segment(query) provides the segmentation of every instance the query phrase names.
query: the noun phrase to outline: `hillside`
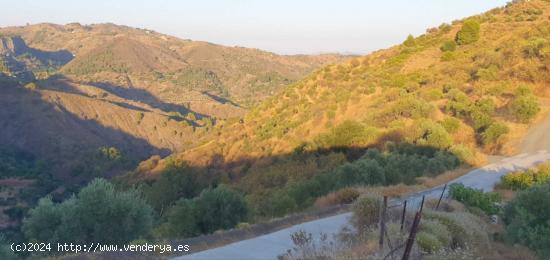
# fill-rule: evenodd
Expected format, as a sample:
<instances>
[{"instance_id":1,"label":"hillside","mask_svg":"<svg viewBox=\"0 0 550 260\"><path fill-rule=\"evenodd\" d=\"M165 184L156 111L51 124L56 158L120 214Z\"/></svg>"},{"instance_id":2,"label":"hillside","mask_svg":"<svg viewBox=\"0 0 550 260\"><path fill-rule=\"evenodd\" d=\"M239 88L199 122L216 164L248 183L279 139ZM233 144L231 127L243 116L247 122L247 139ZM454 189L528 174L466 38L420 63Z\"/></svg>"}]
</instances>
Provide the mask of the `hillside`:
<instances>
[{"instance_id":1,"label":"hillside","mask_svg":"<svg viewBox=\"0 0 550 260\"><path fill-rule=\"evenodd\" d=\"M223 118L243 115L246 111L246 107L279 92L286 85L296 81L308 73L321 66L346 59L346 56L334 55L304 56L284 56L254 49L235 47L227 47L204 42L185 40L144 29L138 29L110 24L84 25L75 23L66 25L42 24L18 27L9 27L0 29L0 35L21 37L32 48L53 52L64 51L74 55L74 59L60 69L52 68L53 73L59 73L81 83L109 85L113 87L128 89L129 96L135 92L146 91L164 102L187 107L200 113L214 117Z\"/></svg>"},{"instance_id":2,"label":"hillside","mask_svg":"<svg viewBox=\"0 0 550 260\"><path fill-rule=\"evenodd\" d=\"M193 162L207 154L221 154L228 163L245 157L256 158L293 152L297 148L313 151L319 149L341 146L365 147L376 144L381 137L392 135L413 143L427 142L421 138L426 133L418 133L422 125L430 124L438 130L443 130L443 137L449 141L439 144L442 148L459 145L473 152L488 153L499 153L518 131L524 131L533 117L522 120L512 107L517 98L536 96L539 100L550 97L548 73L548 58L550 23L547 18L550 7L546 1L531 1L493 10L485 14L467 19L480 24L479 40L466 44L457 44L455 38L466 19L431 29L425 34L415 38L411 37L403 44L343 63L327 66L285 89L282 93L267 100L247 114L243 124L237 125L209 144L176 156ZM497 123L508 127L510 136L503 135L496 138L482 138L487 129ZM351 139L339 140L336 129L354 131L354 127L358 130ZM544 111L548 103L542 102Z\"/></svg>"},{"instance_id":3,"label":"hillside","mask_svg":"<svg viewBox=\"0 0 550 260\"><path fill-rule=\"evenodd\" d=\"M148 30L108 24L87 25L73 24L64 25L38 24L27 26L0 28L0 84L3 90L1 122L7 126L0 136L3 145L10 146L32 153L41 159L56 161L56 172L66 175L75 169L72 165L100 147L115 147L134 160L142 160L152 155L163 155L197 146L205 136L214 135L213 126L220 132L227 117L235 121L247 111L246 105L265 99L317 67L346 58L338 55L300 56L282 56L258 50L224 46L175 38ZM47 128L37 135L34 129Z\"/></svg>"},{"instance_id":4,"label":"hillside","mask_svg":"<svg viewBox=\"0 0 550 260\"><path fill-rule=\"evenodd\" d=\"M126 178L132 183L141 177L158 176L177 161L201 169L216 169L221 182L230 184L244 193L254 209L260 212L268 205L279 208L282 214L312 205L318 194L350 185L373 184L363 179L354 183L353 169L360 171L376 157L376 166L389 167L384 183L414 183L414 178L425 173L414 172L420 159L404 159L394 158L394 153L431 158L449 154L459 159L463 165L480 165L486 163L486 155L513 154L516 145L531 126L547 114L550 95L549 60L550 38L550 3L542 1L519 1L486 13L427 30L426 34L417 37L409 36L403 44L343 63L328 66L313 73L252 109L241 122L235 122L218 136L198 147L171 156L163 161L140 168ZM350 175L336 184L326 182L332 171L336 176L340 173ZM437 172L454 165L453 159L441 159L447 161L440 166L417 166L421 168L434 167ZM364 154L371 147L384 152L384 156ZM394 174L407 176L401 179Z\"/></svg>"}]
</instances>

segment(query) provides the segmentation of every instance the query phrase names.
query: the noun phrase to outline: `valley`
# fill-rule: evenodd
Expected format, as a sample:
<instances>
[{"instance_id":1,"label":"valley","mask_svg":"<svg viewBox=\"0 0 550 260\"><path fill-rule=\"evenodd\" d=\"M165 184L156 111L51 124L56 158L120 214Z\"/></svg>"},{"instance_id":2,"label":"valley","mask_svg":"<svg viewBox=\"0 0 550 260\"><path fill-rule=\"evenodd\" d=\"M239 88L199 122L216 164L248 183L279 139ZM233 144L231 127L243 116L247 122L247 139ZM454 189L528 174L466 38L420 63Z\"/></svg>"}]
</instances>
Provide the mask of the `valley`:
<instances>
[{"instance_id":1,"label":"valley","mask_svg":"<svg viewBox=\"0 0 550 260\"><path fill-rule=\"evenodd\" d=\"M518 0L479 14L440 24L419 35L409 35L399 44L364 55L320 54L316 55L282 55L262 50L183 39L151 30L107 23L91 24L70 23L64 25L45 23L0 28L0 259L7 241L36 241L117 244L170 243L213 239L221 243L200 245L206 251L169 255L186 259L302 259L295 254L321 253L320 258L375 256L395 249L375 245L373 234L385 224L372 220L379 215L381 193L397 204L407 198L414 207L425 194L432 204L447 182L452 188L441 212L430 204L419 240L410 245L417 259L436 259L448 253L479 257L508 255L506 237L513 237L527 255L541 255L546 248L505 229L514 230L511 205L530 192L544 193L547 168L536 166L549 160L550 100L550 2L546 0ZM350 248L326 253L305 248L321 233L348 236ZM336 207L353 211L295 224L307 212L329 212ZM404 243L409 222L396 231L397 220L392 218L389 233ZM520 171L536 176L529 180L506 180L506 175ZM267 226L262 234L248 233L252 227ZM505 218L505 223L489 223L494 216ZM110 259L114 255L97 253L97 259ZM489 244L498 249L486 252L479 251ZM32 253L23 253L22 258L43 257ZM135 257L144 255L122 253L116 257ZM348 234L339 228L346 224L351 224ZM468 244L476 235L484 240ZM52 257L73 257L53 253Z\"/></svg>"}]
</instances>

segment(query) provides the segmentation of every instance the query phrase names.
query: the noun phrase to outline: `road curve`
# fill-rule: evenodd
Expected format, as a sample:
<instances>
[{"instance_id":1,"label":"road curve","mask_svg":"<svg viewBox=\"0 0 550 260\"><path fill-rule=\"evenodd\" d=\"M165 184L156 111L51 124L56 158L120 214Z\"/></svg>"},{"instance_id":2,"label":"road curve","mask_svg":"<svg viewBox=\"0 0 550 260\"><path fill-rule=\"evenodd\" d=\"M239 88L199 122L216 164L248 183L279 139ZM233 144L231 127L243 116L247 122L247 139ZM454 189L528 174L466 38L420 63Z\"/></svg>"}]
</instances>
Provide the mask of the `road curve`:
<instances>
[{"instance_id":1,"label":"road curve","mask_svg":"<svg viewBox=\"0 0 550 260\"><path fill-rule=\"evenodd\" d=\"M226 245L221 247L181 256L174 259L189 259L198 260L202 259L215 260L248 260L277 259L277 257L293 247L290 235L297 231L302 230L312 234L315 239L319 237L321 233L331 235L336 234L340 231L342 227L348 225L352 213L345 213L317 220L307 222L300 224L268 234ZM498 183L503 175L513 171L530 168L542 162L550 161L550 153L545 150L535 151L537 152L526 153L502 159L501 160L470 172L450 182L451 183L462 183L466 186L489 191L493 189L494 185ZM408 202L413 207L418 205L423 195L429 198L437 198L441 195L442 185L428 190L412 194L405 198Z\"/></svg>"}]
</instances>

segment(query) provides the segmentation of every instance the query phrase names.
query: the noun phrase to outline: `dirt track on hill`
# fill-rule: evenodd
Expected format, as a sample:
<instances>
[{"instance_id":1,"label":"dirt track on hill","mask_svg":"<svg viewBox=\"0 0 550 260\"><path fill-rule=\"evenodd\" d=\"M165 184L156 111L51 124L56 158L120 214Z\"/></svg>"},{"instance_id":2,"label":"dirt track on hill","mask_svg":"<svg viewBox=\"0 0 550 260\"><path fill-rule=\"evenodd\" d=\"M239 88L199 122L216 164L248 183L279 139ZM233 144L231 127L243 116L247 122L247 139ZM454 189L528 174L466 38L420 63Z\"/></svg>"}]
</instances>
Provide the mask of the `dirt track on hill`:
<instances>
[{"instance_id":1,"label":"dirt track on hill","mask_svg":"<svg viewBox=\"0 0 550 260\"><path fill-rule=\"evenodd\" d=\"M535 152L541 150L545 150L550 151L550 114L548 116L529 130L526 135L526 136L520 145L520 150L524 153L528 153Z\"/></svg>"}]
</instances>

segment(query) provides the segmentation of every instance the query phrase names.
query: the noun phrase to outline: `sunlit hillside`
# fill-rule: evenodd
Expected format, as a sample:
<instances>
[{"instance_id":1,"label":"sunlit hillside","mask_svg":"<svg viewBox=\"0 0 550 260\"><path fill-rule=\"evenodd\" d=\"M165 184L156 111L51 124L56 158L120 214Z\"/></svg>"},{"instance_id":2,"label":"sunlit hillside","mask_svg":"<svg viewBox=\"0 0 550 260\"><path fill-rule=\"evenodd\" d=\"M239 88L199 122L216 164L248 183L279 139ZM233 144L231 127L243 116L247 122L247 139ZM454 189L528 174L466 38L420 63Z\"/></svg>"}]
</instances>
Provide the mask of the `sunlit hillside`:
<instances>
[{"instance_id":1,"label":"sunlit hillside","mask_svg":"<svg viewBox=\"0 0 550 260\"><path fill-rule=\"evenodd\" d=\"M396 151L394 147L404 143L417 147L426 147L454 155L465 165L480 165L486 162L486 155L515 153L514 148L531 124L548 111L549 89L548 66L550 23L547 17L550 10L550 4L545 1L524 1L480 15L426 30L426 34L416 37L410 36L400 45L343 63L328 66L315 72L254 108L242 121L225 127L219 136L194 149L172 155L166 160L139 168L128 180L162 173L167 166L183 162L188 165L216 172L220 182L231 183L247 194L250 201L258 209L272 203L271 199L294 189L321 172L330 172L347 162L358 159L369 147L384 151ZM310 195L289 199L281 212L291 211L312 203ZM404 162L405 169L410 169L411 162ZM386 183L400 182L399 178Z\"/></svg>"}]
</instances>

